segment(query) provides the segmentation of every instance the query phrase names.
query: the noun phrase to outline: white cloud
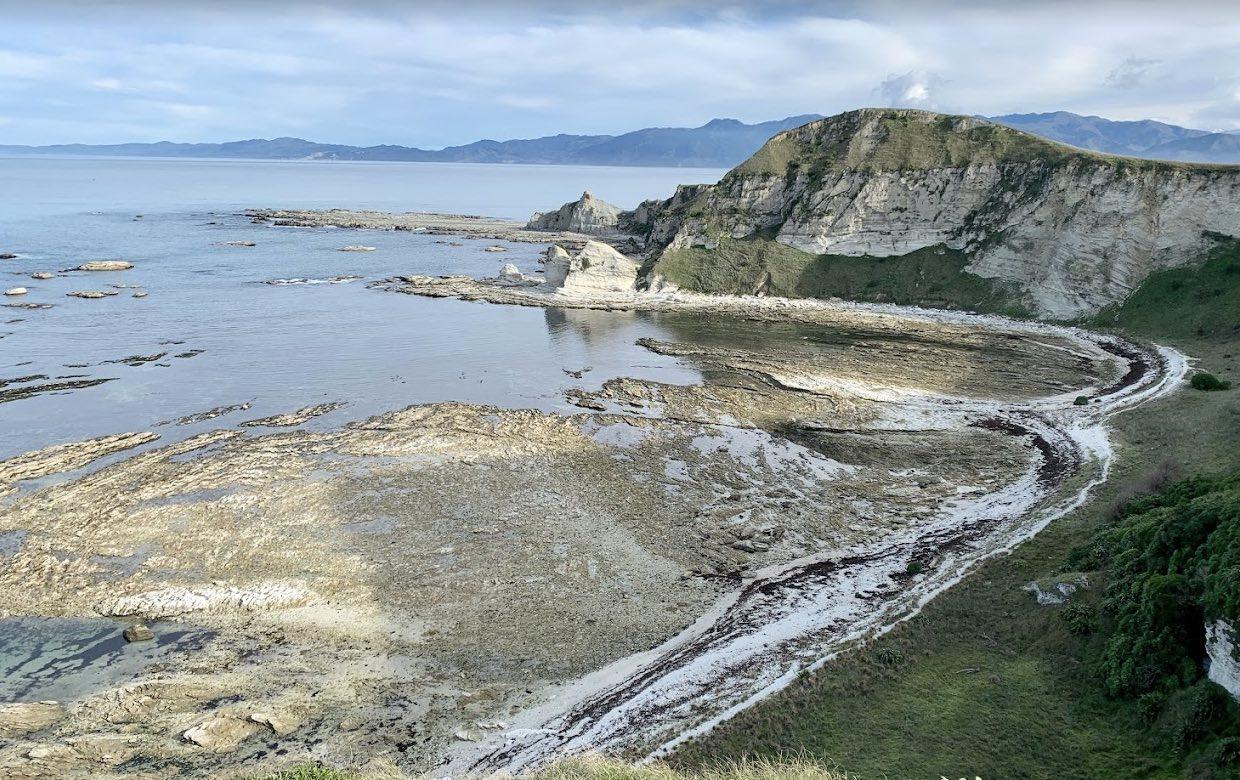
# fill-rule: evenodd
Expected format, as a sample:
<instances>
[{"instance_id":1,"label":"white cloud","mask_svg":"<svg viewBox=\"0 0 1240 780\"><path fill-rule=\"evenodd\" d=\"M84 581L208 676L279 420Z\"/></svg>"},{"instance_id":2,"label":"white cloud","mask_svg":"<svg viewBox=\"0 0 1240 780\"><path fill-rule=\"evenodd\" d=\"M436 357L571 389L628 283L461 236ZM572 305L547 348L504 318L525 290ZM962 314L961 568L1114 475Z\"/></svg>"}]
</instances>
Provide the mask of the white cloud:
<instances>
[{"instance_id":1,"label":"white cloud","mask_svg":"<svg viewBox=\"0 0 1240 780\"><path fill-rule=\"evenodd\" d=\"M717 115L755 121L809 112L832 113L878 102L971 113L1064 110L1222 127L1240 126L1240 16L1202 5L1109 7L1091 3L901 7L782 3L778 7L717 9L704 3L641 4L612 9L585 2L572 11L503 3L466 15L455 2L426 6L372 1L361 7L329 2L315 6L258 4L202 5L165 12L153 5L95 4L75 15L33 9L9 15L0 33L0 114L11 117L0 142L203 140L294 134L330 141L438 146L488 137L527 137L558 132L616 132L643 126L699 124Z\"/></svg>"},{"instance_id":2,"label":"white cloud","mask_svg":"<svg viewBox=\"0 0 1240 780\"><path fill-rule=\"evenodd\" d=\"M937 93L946 82L936 74L922 71L911 71L901 75L889 75L879 86L877 90L886 106L931 109L941 107L937 100Z\"/></svg>"}]
</instances>

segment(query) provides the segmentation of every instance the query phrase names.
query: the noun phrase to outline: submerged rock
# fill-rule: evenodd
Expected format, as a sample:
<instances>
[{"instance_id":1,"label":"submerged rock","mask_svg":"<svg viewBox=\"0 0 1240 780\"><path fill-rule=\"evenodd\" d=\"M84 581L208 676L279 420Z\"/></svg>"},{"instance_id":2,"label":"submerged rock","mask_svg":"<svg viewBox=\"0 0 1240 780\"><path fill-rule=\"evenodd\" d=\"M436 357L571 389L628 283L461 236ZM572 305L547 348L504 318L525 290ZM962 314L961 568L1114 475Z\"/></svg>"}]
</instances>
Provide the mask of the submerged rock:
<instances>
[{"instance_id":1,"label":"submerged rock","mask_svg":"<svg viewBox=\"0 0 1240 780\"><path fill-rule=\"evenodd\" d=\"M620 208L596 198L587 189L579 200L564 204L556 211L534 214L525 227L531 230L576 232L592 235L611 235L619 232Z\"/></svg>"},{"instance_id":2,"label":"submerged rock","mask_svg":"<svg viewBox=\"0 0 1240 780\"><path fill-rule=\"evenodd\" d=\"M67 296L88 299L97 299L114 296L120 294L114 290L99 291L97 290L86 290L84 291L71 291L66 293Z\"/></svg>"},{"instance_id":3,"label":"submerged rock","mask_svg":"<svg viewBox=\"0 0 1240 780\"><path fill-rule=\"evenodd\" d=\"M17 255L13 253L0 253L0 259L6 260L11 259L16 259Z\"/></svg>"},{"instance_id":4,"label":"submerged rock","mask_svg":"<svg viewBox=\"0 0 1240 780\"><path fill-rule=\"evenodd\" d=\"M349 245L340 248L338 251L345 252L368 252L375 251L377 247L358 245Z\"/></svg>"},{"instance_id":5,"label":"submerged rock","mask_svg":"<svg viewBox=\"0 0 1240 780\"><path fill-rule=\"evenodd\" d=\"M77 266L74 270L96 272L116 271L132 269L134 264L128 261L120 260L97 260L87 262Z\"/></svg>"},{"instance_id":6,"label":"submerged rock","mask_svg":"<svg viewBox=\"0 0 1240 780\"><path fill-rule=\"evenodd\" d=\"M247 247L253 247L257 245L254 241L246 240L237 240L235 241L228 241L223 243L228 246Z\"/></svg>"},{"instance_id":7,"label":"submerged rock","mask_svg":"<svg viewBox=\"0 0 1240 780\"><path fill-rule=\"evenodd\" d=\"M496 245L485 247L484 251L496 253L500 252L504 252L509 251L504 247Z\"/></svg>"}]
</instances>

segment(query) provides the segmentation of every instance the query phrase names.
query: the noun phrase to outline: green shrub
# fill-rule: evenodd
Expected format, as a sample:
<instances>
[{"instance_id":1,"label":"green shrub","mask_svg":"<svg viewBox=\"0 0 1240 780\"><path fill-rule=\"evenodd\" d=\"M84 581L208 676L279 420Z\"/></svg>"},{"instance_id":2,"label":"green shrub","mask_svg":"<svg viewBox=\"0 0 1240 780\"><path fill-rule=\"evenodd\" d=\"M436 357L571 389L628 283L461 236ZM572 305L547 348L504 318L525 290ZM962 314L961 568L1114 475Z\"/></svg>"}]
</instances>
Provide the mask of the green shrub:
<instances>
[{"instance_id":1,"label":"green shrub","mask_svg":"<svg viewBox=\"0 0 1240 780\"><path fill-rule=\"evenodd\" d=\"M1081 406L1088 405L1090 401L1088 397L1083 395L1081 396L1077 396L1074 400L1074 405Z\"/></svg>"},{"instance_id":2,"label":"green shrub","mask_svg":"<svg viewBox=\"0 0 1240 780\"><path fill-rule=\"evenodd\" d=\"M1061 613L1061 618L1065 623L1069 632L1076 635L1085 636L1092 634L1097 629L1097 615L1096 610L1092 605L1078 601L1072 601Z\"/></svg>"},{"instance_id":3,"label":"green shrub","mask_svg":"<svg viewBox=\"0 0 1240 780\"><path fill-rule=\"evenodd\" d=\"M1226 713L1228 696L1224 689L1203 678L1193 685L1169 697L1158 722L1159 729L1166 735L1175 752L1182 754L1187 753L1192 746L1211 734L1217 728L1220 717Z\"/></svg>"},{"instance_id":4,"label":"green shrub","mask_svg":"<svg viewBox=\"0 0 1240 780\"><path fill-rule=\"evenodd\" d=\"M1220 391L1230 389L1231 385L1230 381L1222 380L1207 372L1195 372L1190 380L1190 384L1193 389L1204 391Z\"/></svg>"},{"instance_id":5,"label":"green shrub","mask_svg":"<svg viewBox=\"0 0 1240 780\"><path fill-rule=\"evenodd\" d=\"M1240 710L1220 688L1203 677L1204 623L1221 617L1234 621L1240 614L1240 471L1220 478L1187 478L1154 493L1132 495L1118 507L1111 527L1071 554L1072 564L1104 562L1107 582L1102 608L1109 617L1105 632L1085 605L1074 601L1061 615L1073 634L1104 633L1098 669L1106 689L1112 696L1136 698L1140 713L1179 755L1212 750L1211 767L1224 759L1234 747L1214 745L1219 740L1240 736Z\"/></svg>"},{"instance_id":6,"label":"green shrub","mask_svg":"<svg viewBox=\"0 0 1240 780\"><path fill-rule=\"evenodd\" d=\"M916 575L921 573L924 569L924 565L920 561L914 560L908 563L906 567L906 573L910 575Z\"/></svg>"}]
</instances>

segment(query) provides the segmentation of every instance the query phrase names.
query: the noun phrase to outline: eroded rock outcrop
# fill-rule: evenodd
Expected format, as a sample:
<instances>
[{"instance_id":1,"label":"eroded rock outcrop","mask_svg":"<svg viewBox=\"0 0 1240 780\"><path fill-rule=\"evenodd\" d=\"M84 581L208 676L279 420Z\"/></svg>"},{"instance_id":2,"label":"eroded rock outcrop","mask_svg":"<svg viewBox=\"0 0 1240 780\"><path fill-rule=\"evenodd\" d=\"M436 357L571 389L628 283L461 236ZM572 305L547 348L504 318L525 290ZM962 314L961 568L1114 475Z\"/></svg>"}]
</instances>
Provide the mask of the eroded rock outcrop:
<instances>
[{"instance_id":1,"label":"eroded rock outcrop","mask_svg":"<svg viewBox=\"0 0 1240 780\"><path fill-rule=\"evenodd\" d=\"M1240 661L1236 653L1236 632L1232 625L1224 619L1206 625L1206 649L1209 660L1209 679L1226 689L1235 700L1240 701Z\"/></svg>"},{"instance_id":2,"label":"eroded rock outcrop","mask_svg":"<svg viewBox=\"0 0 1240 780\"><path fill-rule=\"evenodd\" d=\"M525 227L530 230L562 231L595 235L613 235L620 232L620 218L622 212L620 208L594 197L591 192L585 191L579 200L564 204L556 211L534 214Z\"/></svg>"},{"instance_id":3,"label":"eroded rock outcrop","mask_svg":"<svg viewBox=\"0 0 1240 780\"><path fill-rule=\"evenodd\" d=\"M607 244L590 240L579 250L571 253L558 246L551 246L544 254L541 260L545 268L545 285L562 292L569 293L627 292L635 289L639 268L638 263Z\"/></svg>"},{"instance_id":4,"label":"eroded rock outcrop","mask_svg":"<svg viewBox=\"0 0 1240 780\"><path fill-rule=\"evenodd\" d=\"M713 185L686 186L662 204L648 204L621 219L640 224L654 253L653 274L685 285L685 264L668 261L680 249L714 250L727 242L752 241L732 248L728 260L694 256L692 264L717 263L716 274L697 276L695 287L724 287L732 275L763 265L761 246L772 242L805 253L805 266L821 255L887 258L938 246L964 255L967 274L1017 286L1024 305L1041 317L1064 318L1085 315L1124 299L1153 271L1194 261L1211 245L1213 234L1240 235L1240 167L1177 164L1099 155L1048 141L979 119L903 109L866 109L816 121L773 137L758 153Z\"/></svg>"}]
</instances>

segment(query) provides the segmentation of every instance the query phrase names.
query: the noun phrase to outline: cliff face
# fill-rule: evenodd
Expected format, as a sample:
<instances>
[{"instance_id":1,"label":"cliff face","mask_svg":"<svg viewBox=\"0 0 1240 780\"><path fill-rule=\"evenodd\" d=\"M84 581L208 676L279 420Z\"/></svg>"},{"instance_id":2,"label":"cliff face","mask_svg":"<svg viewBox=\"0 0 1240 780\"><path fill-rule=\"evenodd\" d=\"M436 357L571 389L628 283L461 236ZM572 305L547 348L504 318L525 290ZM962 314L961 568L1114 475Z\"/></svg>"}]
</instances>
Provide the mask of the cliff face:
<instances>
[{"instance_id":1,"label":"cliff face","mask_svg":"<svg viewBox=\"0 0 1240 780\"><path fill-rule=\"evenodd\" d=\"M1124 299L1151 271L1199 259L1211 243L1210 233L1240 235L1240 168L1183 165L1095 155L978 119L911 110L866 109L820 120L775 136L759 152L714 185L683 187L668 201L646 204L626 218L645 227L653 251L652 282L684 284L687 275L684 250L693 250L692 263L707 263L723 242L734 255L739 247L776 243L806 253L806 267L840 257L890 258L934 247L967 259L963 271L1017 291L1021 304L1040 316L1063 319L1086 315Z\"/></svg>"}]
</instances>

